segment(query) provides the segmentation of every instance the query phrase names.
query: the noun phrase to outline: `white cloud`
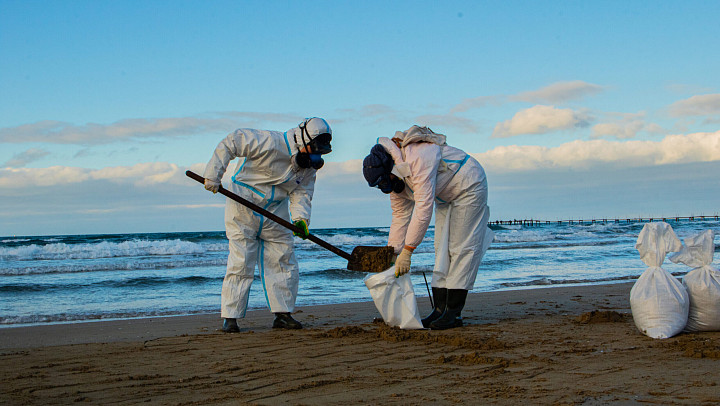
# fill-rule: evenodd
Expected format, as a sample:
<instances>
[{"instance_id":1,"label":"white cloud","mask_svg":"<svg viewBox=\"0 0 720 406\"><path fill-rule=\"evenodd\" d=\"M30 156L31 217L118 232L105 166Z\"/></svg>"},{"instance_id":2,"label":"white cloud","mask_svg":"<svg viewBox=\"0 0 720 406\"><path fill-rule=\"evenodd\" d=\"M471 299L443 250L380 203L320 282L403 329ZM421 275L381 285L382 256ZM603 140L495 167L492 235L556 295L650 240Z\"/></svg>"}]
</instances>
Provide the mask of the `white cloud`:
<instances>
[{"instance_id":1,"label":"white cloud","mask_svg":"<svg viewBox=\"0 0 720 406\"><path fill-rule=\"evenodd\" d=\"M612 218L682 216L718 213L717 202L720 196L716 174L720 172L720 161L623 168L610 164L584 169L538 169L530 171L501 173L488 171L491 214L493 219L533 218L551 220L587 218Z\"/></svg>"},{"instance_id":2,"label":"white cloud","mask_svg":"<svg viewBox=\"0 0 720 406\"><path fill-rule=\"evenodd\" d=\"M126 181L141 186L150 186L156 184L169 182L184 172L175 164L160 162L154 163L142 163L131 166L113 167L105 168L98 170L94 170L89 173L90 177L95 180L122 181Z\"/></svg>"},{"instance_id":3,"label":"white cloud","mask_svg":"<svg viewBox=\"0 0 720 406\"><path fill-rule=\"evenodd\" d=\"M606 140L574 141L553 148L538 146L501 146L484 153L473 154L488 170L501 172L526 171L541 169L582 169L610 163L615 167L633 167L685 163L715 161L720 160L720 131L710 133L696 133L685 135L670 135L659 141L610 141Z\"/></svg>"},{"instance_id":4,"label":"white cloud","mask_svg":"<svg viewBox=\"0 0 720 406\"><path fill-rule=\"evenodd\" d=\"M125 119L109 124L88 123L83 125L78 125L66 122L46 120L34 123L12 127L0 128L0 143L30 143L35 142L61 144L94 145L126 141L132 139L154 138L188 136L213 132L226 132L230 129L245 127L258 127L262 124L270 122L289 123L296 123L303 119L298 116L280 114L245 112L224 112L211 114L206 117L144 118Z\"/></svg>"},{"instance_id":5,"label":"white cloud","mask_svg":"<svg viewBox=\"0 0 720 406\"><path fill-rule=\"evenodd\" d=\"M645 120L646 113L643 112L635 114L624 114L620 113L610 114L611 121L597 124L592 128L592 138L613 137L619 139L627 139L634 138L639 132L644 131L658 133L665 132L662 128L656 124L651 123L647 124Z\"/></svg>"},{"instance_id":6,"label":"white cloud","mask_svg":"<svg viewBox=\"0 0 720 406\"><path fill-rule=\"evenodd\" d=\"M505 101L505 96L481 96L479 97L471 98L463 100L462 102L451 109L451 113L465 112L472 109L481 108L490 105L498 105Z\"/></svg>"},{"instance_id":7,"label":"white cloud","mask_svg":"<svg viewBox=\"0 0 720 406\"><path fill-rule=\"evenodd\" d=\"M185 210L212 209L225 208L225 203L216 203L214 204L167 204L145 205L144 208L151 208L157 210L179 210L177 209ZM123 207L105 208L101 209L97 208L87 209L81 209L77 210L77 213L86 214L108 214L126 212L133 212L137 210L137 208L132 206L125 206Z\"/></svg>"},{"instance_id":8,"label":"white cloud","mask_svg":"<svg viewBox=\"0 0 720 406\"><path fill-rule=\"evenodd\" d=\"M645 131L650 133L659 134L667 134L667 130L661 126L655 123L646 123L643 129Z\"/></svg>"},{"instance_id":9,"label":"white cloud","mask_svg":"<svg viewBox=\"0 0 720 406\"><path fill-rule=\"evenodd\" d=\"M559 104L578 99L603 91L606 87L577 80L571 81L557 82L542 88L513 95L501 95L483 96L465 99L459 104L453 107L450 111L453 113L465 112L472 109L481 108L490 105L500 105L507 102L523 102L553 104Z\"/></svg>"},{"instance_id":10,"label":"white cloud","mask_svg":"<svg viewBox=\"0 0 720 406\"><path fill-rule=\"evenodd\" d=\"M610 136L619 139L625 139L634 138L638 132L642 130L644 126L644 121L639 120L628 122L601 123L592 127L592 138L598 138Z\"/></svg>"},{"instance_id":11,"label":"white cloud","mask_svg":"<svg viewBox=\"0 0 720 406\"><path fill-rule=\"evenodd\" d=\"M479 127L473 120L457 116L450 114L445 115L423 115L417 117L412 121L418 125L433 127L448 127L455 128L464 133L475 133L479 131Z\"/></svg>"},{"instance_id":12,"label":"white cloud","mask_svg":"<svg viewBox=\"0 0 720 406\"><path fill-rule=\"evenodd\" d=\"M5 188L23 188L37 186L48 186L82 182L86 181L90 179L87 169L72 167L54 166L46 168L8 168L0 169L0 187Z\"/></svg>"},{"instance_id":13,"label":"white cloud","mask_svg":"<svg viewBox=\"0 0 720 406\"><path fill-rule=\"evenodd\" d=\"M690 214L699 210L716 210L717 195L715 174L720 166L720 130L719 132L668 136L659 141L612 141L600 139L567 143L554 148L535 146L509 146L474 155L484 165L489 177L494 218L504 219L525 217L546 218L593 215L631 215L635 213ZM208 230L222 230L224 197L206 192L199 184L184 175L185 167L165 162L151 162L134 165L91 169L58 166L47 168L0 168L0 231L4 234L43 235L47 234ZM328 162L319 173L313 203L313 227L387 226L391 217L390 206L386 195L367 186L362 176L360 158L341 162ZM195 163L188 168L201 175L206 163ZM673 185L672 194L666 187Z\"/></svg>"},{"instance_id":14,"label":"white cloud","mask_svg":"<svg viewBox=\"0 0 720 406\"><path fill-rule=\"evenodd\" d=\"M670 114L677 117L688 116L720 115L720 94L707 94L705 95L698 95L673 103L669 108Z\"/></svg>"},{"instance_id":15,"label":"white cloud","mask_svg":"<svg viewBox=\"0 0 720 406\"><path fill-rule=\"evenodd\" d=\"M185 186L194 185L195 181L188 178L185 174L185 170L190 170L202 176L206 163L197 163L185 168L174 163L160 162L151 162L125 166L107 167L99 169L92 169L75 167L55 166L44 168L0 168L0 188L21 188L37 186L58 186L96 181L130 185L141 188L152 187L162 184ZM362 159L339 162L327 162L322 170L318 171L318 178L324 178L334 182L344 182L351 176L362 178ZM223 183L229 183L233 174L232 168L233 162L223 177Z\"/></svg>"},{"instance_id":16,"label":"white cloud","mask_svg":"<svg viewBox=\"0 0 720 406\"><path fill-rule=\"evenodd\" d=\"M3 164L3 166L10 167L23 167L29 163L36 161L50 154L49 152L43 149L32 148L22 152L14 155L13 157Z\"/></svg>"},{"instance_id":17,"label":"white cloud","mask_svg":"<svg viewBox=\"0 0 720 406\"><path fill-rule=\"evenodd\" d=\"M587 126L590 119L586 114L568 109L559 109L552 106L538 105L518 112L512 119L497 124L492 135L493 138L502 138L525 134L538 134L578 127L583 127Z\"/></svg>"},{"instance_id":18,"label":"white cloud","mask_svg":"<svg viewBox=\"0 0 720 406\"><path fill-rule=\"evenodd\" d=\"M32 186L46 186L65 185L93 181L103 181L128 184L143 187L148 187L163 183L181 184L187 182L184 176L184 169L175 164L160 162L153 163L142 163L131 166L108 167L100 169L92 169L75 167L55 166L44 168L8 168L0 169L0 188L20 188ZM204 163L192 166L197 171L203 172Z\"/></svg>"},{"instance_id":19,"label":"white cloud","mask_svg":"<svg viewBox=\"0 0 720 406\"><path fill-rule=\"evenodd\" d=\"M558 82L537 90L520 93L509 97L509 101L519 101L537 103L551 103L549 104L563 103L571 100L583 98L583 97L601 92L605 87L577 80L573 81Z\"/></svg>"},{"instance_id":20,"label":"white cloud","mask_svg":"<svg viewBox=\"0 0 720 406\"><path fill-rule=\"evenodd\" d=\"M594 167L605 164L611 164L615 167L631 167L714 161L720 160L720 131L709 133L696 133L684 135L670 135L659 141L612 141L599 139L586 141L576 140L553 148L538 146L500 146L486 152L470 154L479 160L487 170L495 172L533 171L539 169L578 169ZM159 185L192 186L194 182L185 176L185 170L189 169L201 175L206 164L200 163L185 167L165 162L152 162L127 166L109 167L97 169L57 166L45 168L0 168L0 189L19 189L36 186L58 186L98 181L105 183L123 184L141 188ZM340 162L328 162L318 173L318 179L334 184L362 182L362 159ZM232 171L227 171L224 181L228 181Z\"/></svg>"}]
</instances>

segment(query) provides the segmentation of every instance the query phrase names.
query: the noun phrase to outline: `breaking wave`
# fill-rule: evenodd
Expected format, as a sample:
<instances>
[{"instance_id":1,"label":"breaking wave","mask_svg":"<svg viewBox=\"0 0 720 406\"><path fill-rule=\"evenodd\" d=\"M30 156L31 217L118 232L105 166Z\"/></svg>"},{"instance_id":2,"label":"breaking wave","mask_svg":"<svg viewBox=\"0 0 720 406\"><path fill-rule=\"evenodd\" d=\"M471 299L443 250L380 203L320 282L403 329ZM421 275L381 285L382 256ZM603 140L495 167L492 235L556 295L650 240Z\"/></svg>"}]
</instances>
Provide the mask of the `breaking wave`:
<instances>
[{"instance_id":1,"label":"breaking wave","mask_svg":"<svg viewBox=\"0 0 720 406\"><path fill-rule=\"evenodd\" d=\"M220 243L202 244L176 239L174 240L135 240L119 242L107 242L71 244L63 243L53 243L44 245L34 244L24 246L8 247L0 247L0 260L16 260L25 261L63 259L89 259L127 257L154 256L200 254L209 251L220 251L227 250L227 244Z\"/></svg>"}]
</instances>

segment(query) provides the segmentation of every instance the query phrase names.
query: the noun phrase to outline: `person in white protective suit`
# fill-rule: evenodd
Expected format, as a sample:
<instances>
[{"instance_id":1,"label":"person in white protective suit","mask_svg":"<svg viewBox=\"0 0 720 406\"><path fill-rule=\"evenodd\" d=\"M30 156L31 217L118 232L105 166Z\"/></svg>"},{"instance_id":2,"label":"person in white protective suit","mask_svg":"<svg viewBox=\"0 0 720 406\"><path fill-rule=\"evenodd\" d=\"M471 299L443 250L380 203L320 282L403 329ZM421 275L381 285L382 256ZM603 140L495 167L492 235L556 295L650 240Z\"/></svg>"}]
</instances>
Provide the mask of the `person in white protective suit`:
<instances>
[{"instance_id":1,"label":"person in white protective suit","mask_svg":"<svg viewBox=\"0 0 720 406\"><path fill-rule=\"evenodd\" d=\"M395 263L397 276L407 273L410 269L412 254L426 234L435 206L435 242L436 260L432 278L433 311L422 320L423 326L433 329L445 329L462 326L461 312L464 307L468 291L473 287L481 260L493 237L493 233L488 229L489 209L487 205L488 189L484 168L476 160L463 151L446 144L446 137L425 127L414 126L406 131L397 131L392 139L381 137L363 162L363 173L370 187L377 187L390 196L392 216L388 245L393 246L397 257Z\"/></svg>"},{"instance_id":2,"label":"person in white protective suit","mask_svg":"<svg viewBox=\"0 0 720 406\"><path fill-rule=\"evenodd\" d=\"M292 222L304 232L294 234L303 238L307 238L316 173L323 165L322 155L331 152L332 131L328 123L322 118L313 117L305 120L293 129L283 132L248 129L239 129L230 134L219 143L204 172L205 188L216 193L221 185L221 180L231 160L240 157L229 190L284 219ZM299 329L303 326L291 316L295 306L299 279L298 263L295 256L293 238L289 230L271 220L228 198L226 203L225 216L226 235L229 241L229 256L221 296L221 314L224 332L238 332L239 328L236 319L245 317L252 282L257 264L269 309L275 316L273 328Z\"/></svg>"}]
</instances>

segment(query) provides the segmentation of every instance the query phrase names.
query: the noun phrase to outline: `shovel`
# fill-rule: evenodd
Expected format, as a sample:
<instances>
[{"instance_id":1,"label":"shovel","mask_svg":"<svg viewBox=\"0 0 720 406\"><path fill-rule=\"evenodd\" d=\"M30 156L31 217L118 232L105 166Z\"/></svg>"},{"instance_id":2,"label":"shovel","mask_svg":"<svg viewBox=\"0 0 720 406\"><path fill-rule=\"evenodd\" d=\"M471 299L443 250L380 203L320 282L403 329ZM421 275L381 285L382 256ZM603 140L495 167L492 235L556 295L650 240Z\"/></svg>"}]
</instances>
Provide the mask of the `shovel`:
<instances>
[{"instance_id":1,"label":"shovel","mask_svg":"<svg viewBox=\"0 0 720 406\"><path fill-rule=\"evenodd\" d=\"M350 255L344 251L313 235L308 235L307 239L336 254L348 260L347 269L349 270L369 272L381 272L389 268L392 264L392 259L394 252L394 248L387 246L380 247L376 246L356 246ZM298 227L284 219L235 194L220 186L218 192L231 199L268 218L290 230L297 233L302 234L302 230ZM204 183L205 179L197 174L188 170L186 175L200 183Z\"/></svg>"}]
</instances>

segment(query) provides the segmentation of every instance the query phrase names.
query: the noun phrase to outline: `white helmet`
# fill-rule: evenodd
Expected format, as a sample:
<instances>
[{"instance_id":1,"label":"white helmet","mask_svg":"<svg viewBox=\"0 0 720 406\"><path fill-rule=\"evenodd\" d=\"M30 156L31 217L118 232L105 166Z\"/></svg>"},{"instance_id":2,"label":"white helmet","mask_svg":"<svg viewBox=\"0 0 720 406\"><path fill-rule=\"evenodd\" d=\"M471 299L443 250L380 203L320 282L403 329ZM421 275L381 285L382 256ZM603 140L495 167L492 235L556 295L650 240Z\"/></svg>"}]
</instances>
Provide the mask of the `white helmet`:
<instances>
[{"instance_id":1,"label":"white helmet","mask_svg":"<svg viewBox=\"0 0 720 406\"><path fill-rule=\"evenodd\" d=\"M313 118L308 118L299 124L297 128L293 129L295 143L300 147L307 145L318 136L324 134L332 135L332 131L328 123L324 119L317 117L311 117Z\"/></svg>"},{"instance_id":2,"label":"white helmet","mask_svg":"<svg viewBox=\"0 0 720 406\"><path fill-rule=\"evenodd\" d=\"M302 168L310 168L319 169L324 165L324 161L321 156L331 152L332 131L328 123L322 118L313 117L305 120L295 128L287 132L292 132L295 143L299 151L295 156L295 161L298 166Z\"/></svg>"}]
</instances>

